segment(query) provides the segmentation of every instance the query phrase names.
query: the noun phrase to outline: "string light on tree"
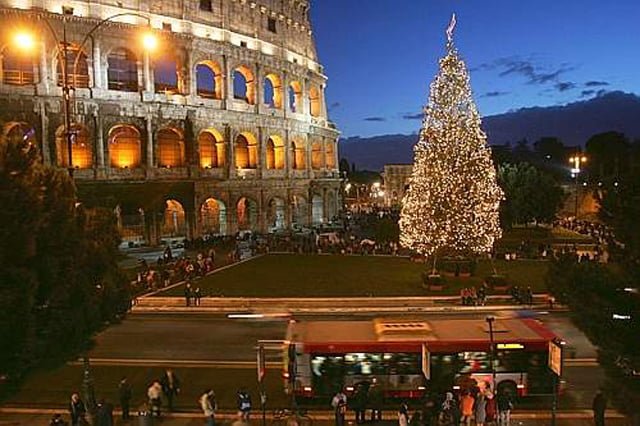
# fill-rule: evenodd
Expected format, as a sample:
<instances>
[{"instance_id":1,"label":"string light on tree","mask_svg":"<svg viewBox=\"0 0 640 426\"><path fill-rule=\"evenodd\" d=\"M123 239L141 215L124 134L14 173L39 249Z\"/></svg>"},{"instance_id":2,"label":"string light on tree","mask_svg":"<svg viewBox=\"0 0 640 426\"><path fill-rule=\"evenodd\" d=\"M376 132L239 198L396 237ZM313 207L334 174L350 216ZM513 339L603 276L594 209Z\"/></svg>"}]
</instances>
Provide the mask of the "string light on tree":
<instances>
[{"instance_id":1,"label":"string light on tree","mask_svg":"<svg viewBox=\"0 0 640 426\"><path fill-rule=\"evenodd\" d=\"M447 30L447 54L439 61L440 69L430 88L429 102L424 109L424 117L419 140L414 149L414 166L408 189L402 201L402 208L400 220L401 244L426 256L449 253L478 254L491 251L495 241L501 237L501 230L499 226L499 205L503 194L497 183L496 173L481 125L481 119L472 96L467 68L454 45L453 33L456 24L455 13Z\"/></svg>"}]
</instances>

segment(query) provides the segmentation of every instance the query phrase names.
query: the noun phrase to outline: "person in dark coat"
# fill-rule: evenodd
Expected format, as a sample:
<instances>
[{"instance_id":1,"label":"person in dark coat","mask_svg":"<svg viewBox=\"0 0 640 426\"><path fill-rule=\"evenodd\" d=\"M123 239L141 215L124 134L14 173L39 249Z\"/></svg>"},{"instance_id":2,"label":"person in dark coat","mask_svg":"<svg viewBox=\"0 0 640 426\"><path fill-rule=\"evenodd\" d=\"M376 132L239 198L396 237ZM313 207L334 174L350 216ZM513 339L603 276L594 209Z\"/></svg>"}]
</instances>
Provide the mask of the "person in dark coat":
<instances>
[{"instance_id":1,"label":"person in dark coat","mask_svg":"<svg viewBox=\"0 0 640 426\"><path fill-rule=\"evenodd\" d=\"M601 390L598 390L593 400L592 407L594 415L594 421L596 426L605 426L605 413L607 406L607 399L603 394Z\"/></svg>"},{"instance_id":2,"label":"person in dark coat","mask_svg":"<svg viewBox=\"0 0 640 426\"><path fill-rule=\"evenodd\" d=\"M356 423L360 424L365 422L365 417L366 409L368 401L368 394L369 386L367 382L363 382L357 385L356 390L351 400L352 402L352 409L354 410L355 414Z\"/></svg>"},{"instance_id":3,"label":"person in dark coat","mask_svg":"<svg viewBox=\"0 0 640 426\"><path fill-rule=\"evenodd\" d=\"M180 391L180 381L176 374L171 369L167 369L162 377L160 381L161 387L162 385L162 390L167 399L168 405L168 409L173 412L173 403L174 397L178 395Z\"/></svg>"},{"instance_id":4,"label":"person in dark coat","mask_svg":"<svg viewBox=\"0 0 640 426\"><path fill-rule=\"evenodd\" d=\"M122 410L122 417L123 421L128 421L130 418L130 403L132 396L132 390L130 385L126 377L123 377L118 386L119 396L120 405Z\"/></svg>"},{"instance_id":5,"label":"person in dark coat","mask_svg":"<svg viewBox=\"0 0 640 426\"><path fill-rule=\"evenodd\" d=\"M94 426L113 426L113 405L103 399L101 399L97 406Z\"/></svg>"},{"instance_id":6,"label":"person in dark coat","mask_svg":"<svg viewBox=\"0 0 640 426\"><path fill-rule=\"evenodd\" d=\"M371 421L382 421L382 408L384 404L384 396L382 388L378 383L374 381L369 389L368 396L368 404L371 409Z\"/></svg>"},{"instance_id":7,"label":"person in dark coat","mask_svg":"<svg viewBox=\"0 0 640 426\"><path fill-rule=\"evenodd\" d=\"M69 406L69 410L71 418L71 422L72 426L78 426L84 424L86 412L86 408L84 402L80 398L79 393L72 393L71 400Z\"/></svg>"}]
</instances>

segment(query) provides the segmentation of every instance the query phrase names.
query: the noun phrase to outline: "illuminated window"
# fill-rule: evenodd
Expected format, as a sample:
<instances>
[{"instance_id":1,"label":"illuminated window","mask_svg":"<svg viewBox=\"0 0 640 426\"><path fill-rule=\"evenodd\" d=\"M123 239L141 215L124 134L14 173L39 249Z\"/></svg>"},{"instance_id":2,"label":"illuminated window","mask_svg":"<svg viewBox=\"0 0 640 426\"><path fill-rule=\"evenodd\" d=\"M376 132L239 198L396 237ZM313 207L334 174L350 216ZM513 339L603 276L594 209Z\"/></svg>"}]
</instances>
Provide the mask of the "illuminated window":
<instances>
[{"instance_id":1,"label":"illuminated window","mask_svg":"<svg viewBox=\"0 0 640 426\"><path fill-rule=\"evenodd\" d=\"M280 109L282 106L282 86L280 77L275 74L270 74L265 77L264 84L264 103L272 108Z\"/></svg>"},{"instance_id":2,"label":"illuminated window","mask_svg":"<svg viewBox=\"0 0 640 426\"><path fill-rule=\"evenodd\" d=\"M207 234L222 235L226 235L226 207L222 201L211 198L209 198L202 204L200 213L201 217L202 231Z\"/></svg>"},{"instance_id":3,"label":"illuminated window","mask_svg":"<svg viewBox=\"0 0 640 426\"><path fill-rule=\"evenodd\" d=\"M257 207L256 202L252 200L245 197L239 199L236 207L238 230L255 230L257 223Z\"/></svg>"},{"instance_id":4,"label":"illuminated window","mask_svg":"<svg viewBox=\"0 0 640 426\"><path fill-rule=\"evenodd\" d=\"M198 96L214 99L222 99L223 95L222 88L223 90L223 75L220 66L216 62L210 61L203 61L196 65L196 84Z\"/></svg>"},{"instance_id":5,"label":"illuminated window","mask_svg":"<svg viewBox=\"0 0 640 426\"><path fill-rule=\"evenodd\" d=\"M252 105L255 104L255 79L252 70L246 66L243 65L236 68L233 72L233 80L234 98L236 99L243 100Z\"/></svg>"},{"instance_id":6,"label":"illuminated window","mask_svg":"<svg viewBox=\"0 0 640 426\"><path fill-rule=\"evenodd\" d=\"M186 235L186 229L185 212L181 203L175 200L167 200L164 215L164 221L162 229L163 236L182 236Z\"/></svg>"},{"instance_id":7,"label":"illuminated window","mask_svg":"<svg viewBox=\"0 0 640 426\"><path fill-rule=\"evenodd\" d=\"M136 168L140 166L141 162L141 142L140 135L137 129L128 125L120 125L111 129L109 133L109 157L111 167L118 168Z\"/></svg>"},{"instance_id":8,"label":"illuminated window","mask_svg":"<svg viewBox=\"0 0 640 426\"><path fill-rule=\"evenodd\" d=\"M177 60L169 55L166 54L156 60L154 66L154 77L155 93L178 93L178 67Z\"/></svg>"},{"instance_id":9,"label":"illuminated window","mask_svg":"<svg viewBox=\"0 0 640 426\"><path fill-rule=\"evenodd\" d=\"M302 86L297 80L289 84L288 91L288 103L290 111L296 113L302 113Z\"/></svg>"},{"instance_id":10,"label":"illuminated window","mask_svg":"<svg viewBox=\"0 0 640 426\"><path fill-rule=\"evenodd\" d=\"M322 168L323 156L322 142L317 141L312 144L312 155L311 153L312 158L311 163L312 161L312 168L317 170Z\"/></svg>"},{"instance_id":11,"label":"illuminated window","mask_svg":"<svg viewBox=\"0 0 640 426\"><path fill-rule=\"evenodd\" d=\"M320 91L317 86L312 86L310 92L309 91L310 97L310 112L313 117L319 117L321 114L321 98Z\"/></svg>"},{"instance_id":12,"label":"illuminated window","mask_svg":"<svg viewBox=\"0 0 640 426\"><path fill-rule=\"evenodd\" d=\"M135 56L131 51L121 48L111 52L108 57L108 88L111 90L134 92L138 91L138 76L137 61Z\"/></svg>"},{"instance_id":13,"label":"illuminated window","mask_svg":"<svg viewBox=\"0 0 640 426\"><path fill-rule=\"evenodd\" d=\"M258 153L256 140L254 136L249 133L243 133L236 138L235 145L235 167L243 169L255 169L257 166Z\"/></svg>"},{"instance_id":14,"label":"illuminated window","mask_svg":"<svg viewBox=\"0 0 640 426\"><path fill-rule=\"evenodd\" d=\"M327 142L325 145L325 164L327 169L334 169L336 168L336 164L335 143L333 142Z\"/></svg>"},{"instance_id":15,"label":"illuminated window","mask_svg":"<svg viewBox=\"0 0 640 426\"><path fill-rule=\"evenodd\" d=\"M185 161L184 142L180 133L174 129L161 129L157 134L158 167L181 167L185 165Z\"/></svg>"},{"instance_id":16,"label":"illuminated window","mask_svg":"<svg viewBox=\"0 0 640 426\"><path fill-rule=\"evenodd\" d=\"M85 88L89 87L89 78L87 58L86 54L79 50L78 46L67 44L67 64L66 68L67 72L67 81L72 87L81 88ZM59 87L64 85L64 78L62 70L62 62L58 61L57 65L58 83ZM62 56L63 48L62 43L60 46L60 53Z\"/></svg>"},{"instance_id":17,"label":"illuminated window","mask_svg":"<svg viewBox=\"0 0 640 426\"><path fill-rule=\"evenodd\" d=\"M226 166L225 165L226 152L224 142L221 134L216 129L208 129L200 134L198 139L200 155L200 165L204 168L218 168Z\"/></svg>"},{"instance_id":18,"label":"illuminated window","mask_svg":"<svg viewBox=\"0 0 640 426\"><path fill-rule=\"evenodd\" d=\"M16 49L11 49L7 47L2 53L1 59L2 61L2 79L4 84L13 85L26 85L35 83L36 75L35 76L36 64L31 55L16 51Z\"/></svg>"},{"instance_id":19,"label":"illuminated window","mask_svg":"<svg viewBox=\"0 0 640 426\"><path fill-rule=\"evenodd\" d=\"M306 152L305 154L306 147L304 142L300 140L294 140L291 145L292 157L292 169L297 170L302 170L306 169Z\"/></svg>"},{"instance_id":20,"label":"illuminated window","mask_svg":"<svg viewBox=\"0 0 640 426\"><path fill-rule=\"evenodd\" d=\"M71 146L72 152L71 156L72 166L79 169L90 168L93 164L92 148L89 138L89 134L87 130L84 126L77 124L72 124L69 138L65 133L64 126L60 127L56 133L56 142L57 164L62 167L69 167L68 138L71 140Z\"/></svg>"},{"instance_id":21,"label":"illuminated window","mask_svg":"<svg viewBox=\"0 0 640 426\"><path fill-rule=\"evenodd\" d=\"M284 169L285 165L285 156L284 143L280 137L274 135L269 138L266 145L266 169Z\"/></svg>"}]
</instances>

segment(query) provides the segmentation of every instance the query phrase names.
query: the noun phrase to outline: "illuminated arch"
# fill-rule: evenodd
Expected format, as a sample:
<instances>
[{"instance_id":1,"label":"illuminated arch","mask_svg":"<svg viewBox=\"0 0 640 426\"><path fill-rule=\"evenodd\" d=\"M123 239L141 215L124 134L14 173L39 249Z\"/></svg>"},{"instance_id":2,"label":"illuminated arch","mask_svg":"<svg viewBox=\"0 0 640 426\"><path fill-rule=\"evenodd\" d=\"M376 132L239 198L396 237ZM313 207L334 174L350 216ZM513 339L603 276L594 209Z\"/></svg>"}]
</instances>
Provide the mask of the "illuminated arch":
<instances>
[{"instance_id":1,"label":"illuminated arch","mask_svg":"<svg viewBox=\"0 0 640 426\"><path fill-rule=\"evenodd\" d=\"M309 94L310 100L310 112L311 116L316 117L321 116L321 93L319 88L315 85L311 87Z\"/></svg>"},{"instance_id":2,"label":"illuminated arch","mask_svg":"<svg viewBox=\"0 0 640 426\"><path fill-rule=\"evenodd\" d=\"M157 136L157 140L158 166L170 168L173 167L183 167L185 164L185 152L184 141L181 133L179 130L172 128L165 128L158 131Z\"/></svg>"},{"instance_id":3,"label":"illuminated arch","mask_svg":"<svg viewBox=\"0 0 640 426\"><path fill-rule=\"evenodd\" d=\"M68 44L67 49L67 62L66 66L67 70L67 78L70 85L76 88L89 88L89 71L88 67L87 56L83 50L82 52L76 44ZM58 61L56 66L57 72L58 86L64 86L64 81L61 61ZM59 48L61 52L63 48L61 44Z\"/></svg>"},{"instance_id":4,"label":"illuminated arch","mask_svg":"<svg viewBox=\"0 0 640 426\"><path fill-rule=\"evenodd\" d=\"M291 168L294 170L306 170L306 143L301 139L294 139L291 144L291 157L292 161Z\"/></svg>"},{"instance_id":5,"label":"illuminated arch","mask_svg":"<svg viewBox=\"0 0 640 426\"><path fill-rule=\"evenodd\" d=\"M269 201L267 211L267 222L269 231L273 231L283 229L285 228L285 203L283 199L278 197L274 197Z\"/></svg>"},{"instance_id":6,"label":"illuminated arch","mask_svg":"<svg viewBox=\"0 0 640 426\"><path fill-rule=\"evenodd\" d=\"M255 105L255 79L253 71L248 67L244 65L236 67L233 71L233 86L234 98L243 100L251 105Z\"/></svg>"},{"instance_id":7,"label":"illuminated arch","mask_svg":"<svg viewBox=\"0 0 640 426\"><path fill-rule=\"evenodd\" d=\"M168 49L155 59L153 68L154 80L154 88L156 93L178 93L179 91L178 83L179 75L178 59Z\"/></svg>"},{"instance_id":8,"label":"illuminated arch","mask_svg":"<svg viewBox=\"0 0 640 426\"><path fill-rule=\"evenodd\" d=\"M322 196L317 194L312 197L312 225L318 225L324 223L324 204Z\"/></svg>"},{"instance_id":9,"label":"illuminated arch","mask_svg":"<svg viewBox=\"0 0 640 426\"><path fill-rule=\"evenodd\" d=\"M254 169L257 167L258 157L258 149L257 140L254 135L249 132L243 132L236 137L234 148L235 154L235 167L242 169Z\"/></svg>"},{"instance_id":10,"label":"illuminated arch","mask_svg":"<svg viewBox=\"0 0 640 426\"><path fill-rule=\"evenodd\" d=\"M109 130L109 142L108 146L110 166L116 168L136 168L141 166L141 158L142 144L139 131L133 126L124 124L115 126Z\"/></svg>"},{"instance_id":11,"label":"illuminated arch","mask_svg":"<svg viewBox=\"0 0 640 426\"><path fill-rule=\"evenodd\" d=\"M332 141L327 141L325 144L325 164L326 168L332 170L336 168L336 157L335 148L336 144Z\"/></svg>"},{"instance_id":12,"label":"illuminated arch","mask_svg":"<svg viewBox=\"0 0 640 426\"><path fill-rule=\"evenodd\" d=\"M203 233L218 235L226 235L226 218L227 216L225 204L221 201L213 198L208 198L202 205L200 210L202 229Z\"/></svg>"},{"instance_id":13,"label":"illuminated arch","mask_svg":"<svg viewBox=\"0 0 640 426\"><path fill-rule=\"evenodd\" d=\"M253 200L249 198L245 197L241 197L238 201L236 205L237 221L239 231L248 230L257 230L257 203Z\"/></svg>"},{"instance_id":14,"label":"illuminated arch","mask_svg":"<svg viewBox=\"0 0 640 426\"><path fill-rule=\"evenodd\" d=\"M304 226L308 224L308 204L306 199L302 196L294 195L292 198L292 222L297 225Z\"/></svg>"},{"instance_id":15,"label":"illuminated arch","mask_svg":"<svg viewBox=\"0 0 640 426\"><path fill-rule=\"evenodd\" d=\"M135 92L139 90L138 79L138 74L137 59L134 53L125 48L117 48L110 52L107 58L108 66L108 86L109 90L114 90L131 92Z\"/></svg>"},{"instance_id":16,"label":"illuminated arch","mask_svg":"<svg viewBox=\"0 0 640 426\"><path fill-rule=\"evenodd\" d=\"M83 125L75 123L71 125L70 131L71 135L71 143L72 155L71 153L72 166L77 169L82 169L91 168L93 164L93 156L91 143L88 130ZM56 132L56 144L57 164L61 167L69 167L68 150L68 143L65 131L64 126L60 126Z\"/></svg>"},{"instance_id":17,"label":"illuminated arch","mask_svg":"<svg viewBox=\"0 0 640 426\"><path fill-rule=\"evenodd\" d=\"M223 168L226 164L226 152L224 139L221 133L215 129L210 128L201 132L198 137L198 141L200 156L200 166L203 168Z\"/></svg>"},{"instance_id":18,"label":"illuminated arch","mask_svg":"<svg viewBox=\"0 0 640 426\"><path fill-rule=\"evenodd\" d=\"M221 66L217 62L210 60L200 61L196 66L196 81L197 95L205 98L218 99L223 99L223 74Z\"/></svg>"},{"instance_id":19,"label":"illuminated arch","mask_svg":"<svg viewBox=\"0 0 640 426\"><path fill-rule=\"evenodd\" d=\"M289 84L288 91L288 106L290 111L296 113L301 113L303 109L303 94L301 82L294 81Z\"/></svg>"},{"instance_id":20,"label":"illuminated arch","mask_svg":"<svg viewBox=\"0 0 640 426\"><path fill-rule=\"evenodd\" d=\"M181 203L176 200L170 199L166 201L166 205L164 213L164 218L162 230L162 236L186 236L186 220L185 211Z\"/></svg>"},{"instance_id":21,"label":"illuminated arch","mask_svg":"<svg viewBox=\"0 0 640 426\"><path fill-rule=\"evenodd\" d=\"M318 170L322 168L323 162L323 152L322 143L317 140L312 143L311 157L312 169Z\"/></svg>"},{"instance_id":22,"label":"illuminated arch","mask_svg":"<svg viewBox=\"0 0 640 426\"><path fill-rule=\"evenodd\" d=\"M0 56L2 63L2 80L3 84L19 86L33 84L36 82L37 66L34 56L28 53L21 52L18 48L11 46L7 46L2 52Z\"/></svg>"},{"instance_id":23,"label":"illuminated arch","mask_svg":"<svg viewBox=\"0 0 640 426\"><path fill-rule=\"evenodd\" d=\"M284 143L281 137L276 135L269 136L266 146L266 169L284 169L285 165L285 154Z\"/></svg>"},{"instance_id":24,"label":"illuminated arch","mask_svg":"<svg viewBox=\"0 0 640 426\"><path fill-rule=\"evenodd\" d=\"M264 84L264 103L272 108L278 109L282 108L282 84L281 79L278 75L274 73L270 73L265 77Z\"/></svg>"}]
</instances>

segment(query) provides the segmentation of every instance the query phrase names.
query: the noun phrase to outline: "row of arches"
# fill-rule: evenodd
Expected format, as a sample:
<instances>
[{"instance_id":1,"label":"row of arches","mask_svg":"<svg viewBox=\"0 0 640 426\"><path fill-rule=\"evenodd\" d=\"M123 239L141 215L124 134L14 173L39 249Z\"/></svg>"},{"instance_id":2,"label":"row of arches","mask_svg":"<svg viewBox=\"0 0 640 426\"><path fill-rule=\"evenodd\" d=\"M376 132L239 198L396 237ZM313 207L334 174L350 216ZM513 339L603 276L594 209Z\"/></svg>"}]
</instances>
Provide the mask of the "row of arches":
<instances>
[{"instance_id":1,"label":"row of arches","mask_svg":"<svg viewBox=\"0 0 640 426\"><path fill-rule=\"evenodd\" d=\"M136 168L142 166L142 140L140 132L136 127L124 123L111 128L108 133L108 144L109 166L116 168ZM183 167L188 165L183 131L175 128L162 128L156 132L154 147L156 151L157 166L165 168ZM199 166L206 169L225 168L228 162L227 145L221 133L214 128L201 131L197 138L197 143L199 150ZM235 138L233 148L234 152L233 167L240 169L256 169L259 165L259 144L257 138L250 132L242 132ZM74 124L71 128L72 160L74 167L82 169L93 167L93 146L87 128L79 124ZM283 138L277 135L271 135L265 145L265 162L264 167L268 170L283 170L286 166L286 148ZM311 143L311 168L318 170L324 168L335 169L335 143L316 140ZM291 159L290 168L294 170L305 170L307 166L307 143L301 139L293 139L290 144ZM56 133L56 149L58 165L68 168L67 141L63 126Z\"/></svg>"},{"instance_id":2,"label":"row of arches","mask_svg":"<svg viewBox=\"0 0 640 426\"><path fill-rule=\"evenodd\" d=\"M268 72L262 81L262 98L258 100L256 74L250 65L240 64L229 71L232 82L233 98L253 105L259 102L268 107L275 109L282 109L286 106L289 111L296 113L304 112L304 96L302 83L296 80L289 82L285 90L280 73ZM114 91L137 92L143 88L143 76L141 63L134 52L124 47L112 49L106 56L107 76L107 88ZM2 83L10 85L29 85L37 83L39 79L38 64L36 59L11 46L6 46L2 52ZM154 58L153 63L154 90L158 93L187 93L180 83L182 66L176 54L167 48L164 53ZM225 73L220 63L214 60L204 60L195 64L194 77L195 92L199 97L211 99L223 99L225 95ZM72 86L78 88L89 88L90 84L88 59L86 53L73 44L68 44L67 76ZM322 91L318 84L311 84L308 90L309 112L311 116L318 117L322 115ZM63 76L61 63L56 61L57 85L63 85Z\"/></svg>"}]
</instances>

